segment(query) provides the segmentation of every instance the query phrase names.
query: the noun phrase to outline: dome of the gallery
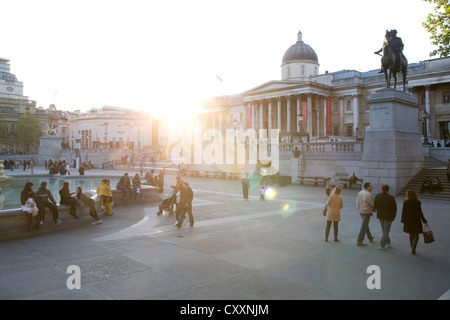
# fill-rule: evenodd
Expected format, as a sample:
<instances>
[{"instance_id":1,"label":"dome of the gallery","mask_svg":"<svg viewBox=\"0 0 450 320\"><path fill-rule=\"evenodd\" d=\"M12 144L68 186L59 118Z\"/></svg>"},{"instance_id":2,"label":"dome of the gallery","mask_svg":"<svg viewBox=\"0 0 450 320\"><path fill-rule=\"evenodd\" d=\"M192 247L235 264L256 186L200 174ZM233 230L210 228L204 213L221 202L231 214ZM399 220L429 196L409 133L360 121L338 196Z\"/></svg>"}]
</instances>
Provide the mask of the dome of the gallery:
<instances>
[{"instance_id":1,"label":"dome of the gallery","mask_svg":"<svg viewBox=\"0 0 450 320\"><path fill-rule=\"evenodd\" d=\"M308 62L312 62L318 64L318 58L316 52L307 44L302 41L302 34L299 30L298 36L298 40L295 44L288 48L283 57L282 64L288 64L288 63L301 61Z\"/></svg>"}]
</instances>

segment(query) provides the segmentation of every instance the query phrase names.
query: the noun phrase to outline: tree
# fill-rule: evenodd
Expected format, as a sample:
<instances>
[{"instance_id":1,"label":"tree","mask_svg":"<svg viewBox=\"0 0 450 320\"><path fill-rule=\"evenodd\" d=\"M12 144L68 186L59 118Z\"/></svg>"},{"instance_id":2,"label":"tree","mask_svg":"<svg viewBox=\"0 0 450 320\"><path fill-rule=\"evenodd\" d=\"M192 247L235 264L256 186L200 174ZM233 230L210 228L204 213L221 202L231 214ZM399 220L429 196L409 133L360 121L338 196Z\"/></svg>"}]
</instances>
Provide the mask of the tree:
<instances>
[{"instance_id":1,"label":"tree","mask_svg":"<svg viewBox=\"0 0 450 320\"><path fill-rule=\"evenodd\" d=\"M431 34L430 39L432 40L432 44L438 46L438 48L430 53L430 57L438 55L441 57L446 57L450 55L450 5L448 0L424 0L430 3L435 3L434 13L429 14L426 21L422 23L422 26Z\"/></svg>"},{"instance_id":2,"label":"tree","mask_svg":"<svg viewBox=\"0 0 450 320\"><path fill-rule=\"evenodd\" d=\"M14 138L17 144L23 144L25 153L29 153L32 146L36 150L40 142L40 138L43 134L40 124L36 117L32 115L27 112L27 113L19 117L16 127Z\"/></svg>"}]
</instances>

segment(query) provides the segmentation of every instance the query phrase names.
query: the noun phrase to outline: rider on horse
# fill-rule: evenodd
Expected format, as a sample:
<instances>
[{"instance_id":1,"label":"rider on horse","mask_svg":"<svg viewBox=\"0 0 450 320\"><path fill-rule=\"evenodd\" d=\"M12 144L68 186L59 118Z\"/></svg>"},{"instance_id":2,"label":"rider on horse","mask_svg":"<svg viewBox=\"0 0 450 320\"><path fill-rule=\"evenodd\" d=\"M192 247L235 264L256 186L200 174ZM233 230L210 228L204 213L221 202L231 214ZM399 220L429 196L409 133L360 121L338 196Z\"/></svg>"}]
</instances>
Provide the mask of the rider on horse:
<instances>
[{"instance_id":1,"label":"rider on horse","mask_svg":"<svg viewBox=\"0 0 450 320\"><path fill-rule=\"evenodd\" d=\"M394 71L395 71L399 72L401 68L402 64L403 56L402 50L403 52L404 45L401 38L397 36L397 30L394 29L394 30L389 31L391 32L386 31L385 40L384 38L383 46L380 50L375 52L375 54L380 54L387 45L389 45L393 51L395 55L395 60ZM381 67L381 71L378 73L382 73L384 72L383 67L382 65Z\"/></svg>"}]
</instances>

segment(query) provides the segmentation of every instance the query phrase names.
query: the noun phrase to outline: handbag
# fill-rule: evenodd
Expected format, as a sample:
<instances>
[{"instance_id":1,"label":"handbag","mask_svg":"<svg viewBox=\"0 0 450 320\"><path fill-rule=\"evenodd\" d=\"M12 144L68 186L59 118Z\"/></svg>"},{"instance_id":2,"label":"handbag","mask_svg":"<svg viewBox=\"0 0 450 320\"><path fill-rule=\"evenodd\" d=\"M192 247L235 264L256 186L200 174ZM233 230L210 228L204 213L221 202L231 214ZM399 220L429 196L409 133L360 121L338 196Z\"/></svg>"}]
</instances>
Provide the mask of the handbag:
<instances>
[{"instance_id":1,"label":"handbag","mask_svg":"<svg viewBox=\"0 0 450 320\"><path fill-rule=\"evenodd\" d=\"M424 239L424 243L431 243L435 241L434 238L433 231L429 228L428 224L425 224L425 227L423 233Z\"/></svg>"},{"instance_id":2,"label":"handbag","mask_svg":"<svg viewBox=\"0 0 450 320\"><path fill-rule=\"evenodd\" d=\"M322 214L323 212L323 216L326 216L328 210L326 205L325 208L324 207Z\"/></svg>"}]
</instances>

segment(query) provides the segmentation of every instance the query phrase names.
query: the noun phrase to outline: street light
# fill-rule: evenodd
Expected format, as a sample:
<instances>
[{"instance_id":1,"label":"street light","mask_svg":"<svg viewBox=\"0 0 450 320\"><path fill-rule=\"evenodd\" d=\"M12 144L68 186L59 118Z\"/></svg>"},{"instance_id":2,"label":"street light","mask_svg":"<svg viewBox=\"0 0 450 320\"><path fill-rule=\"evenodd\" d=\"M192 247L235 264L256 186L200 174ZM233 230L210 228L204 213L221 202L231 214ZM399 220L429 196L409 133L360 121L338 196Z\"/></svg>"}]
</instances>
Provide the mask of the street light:
<instances>
[{"instance_id":1,"label":"street light","mask_svg":"<svg viewBox=\"0 0 450 320\"><path fill-rule=\"evenodd\" d=\"M422 117L424 121L424 139L423 144L426 145L430 144L428 140L427 131L427 120L429 117L429 113L425 110L424 109L422 116Z\"/></svg>"}]
</instances>

